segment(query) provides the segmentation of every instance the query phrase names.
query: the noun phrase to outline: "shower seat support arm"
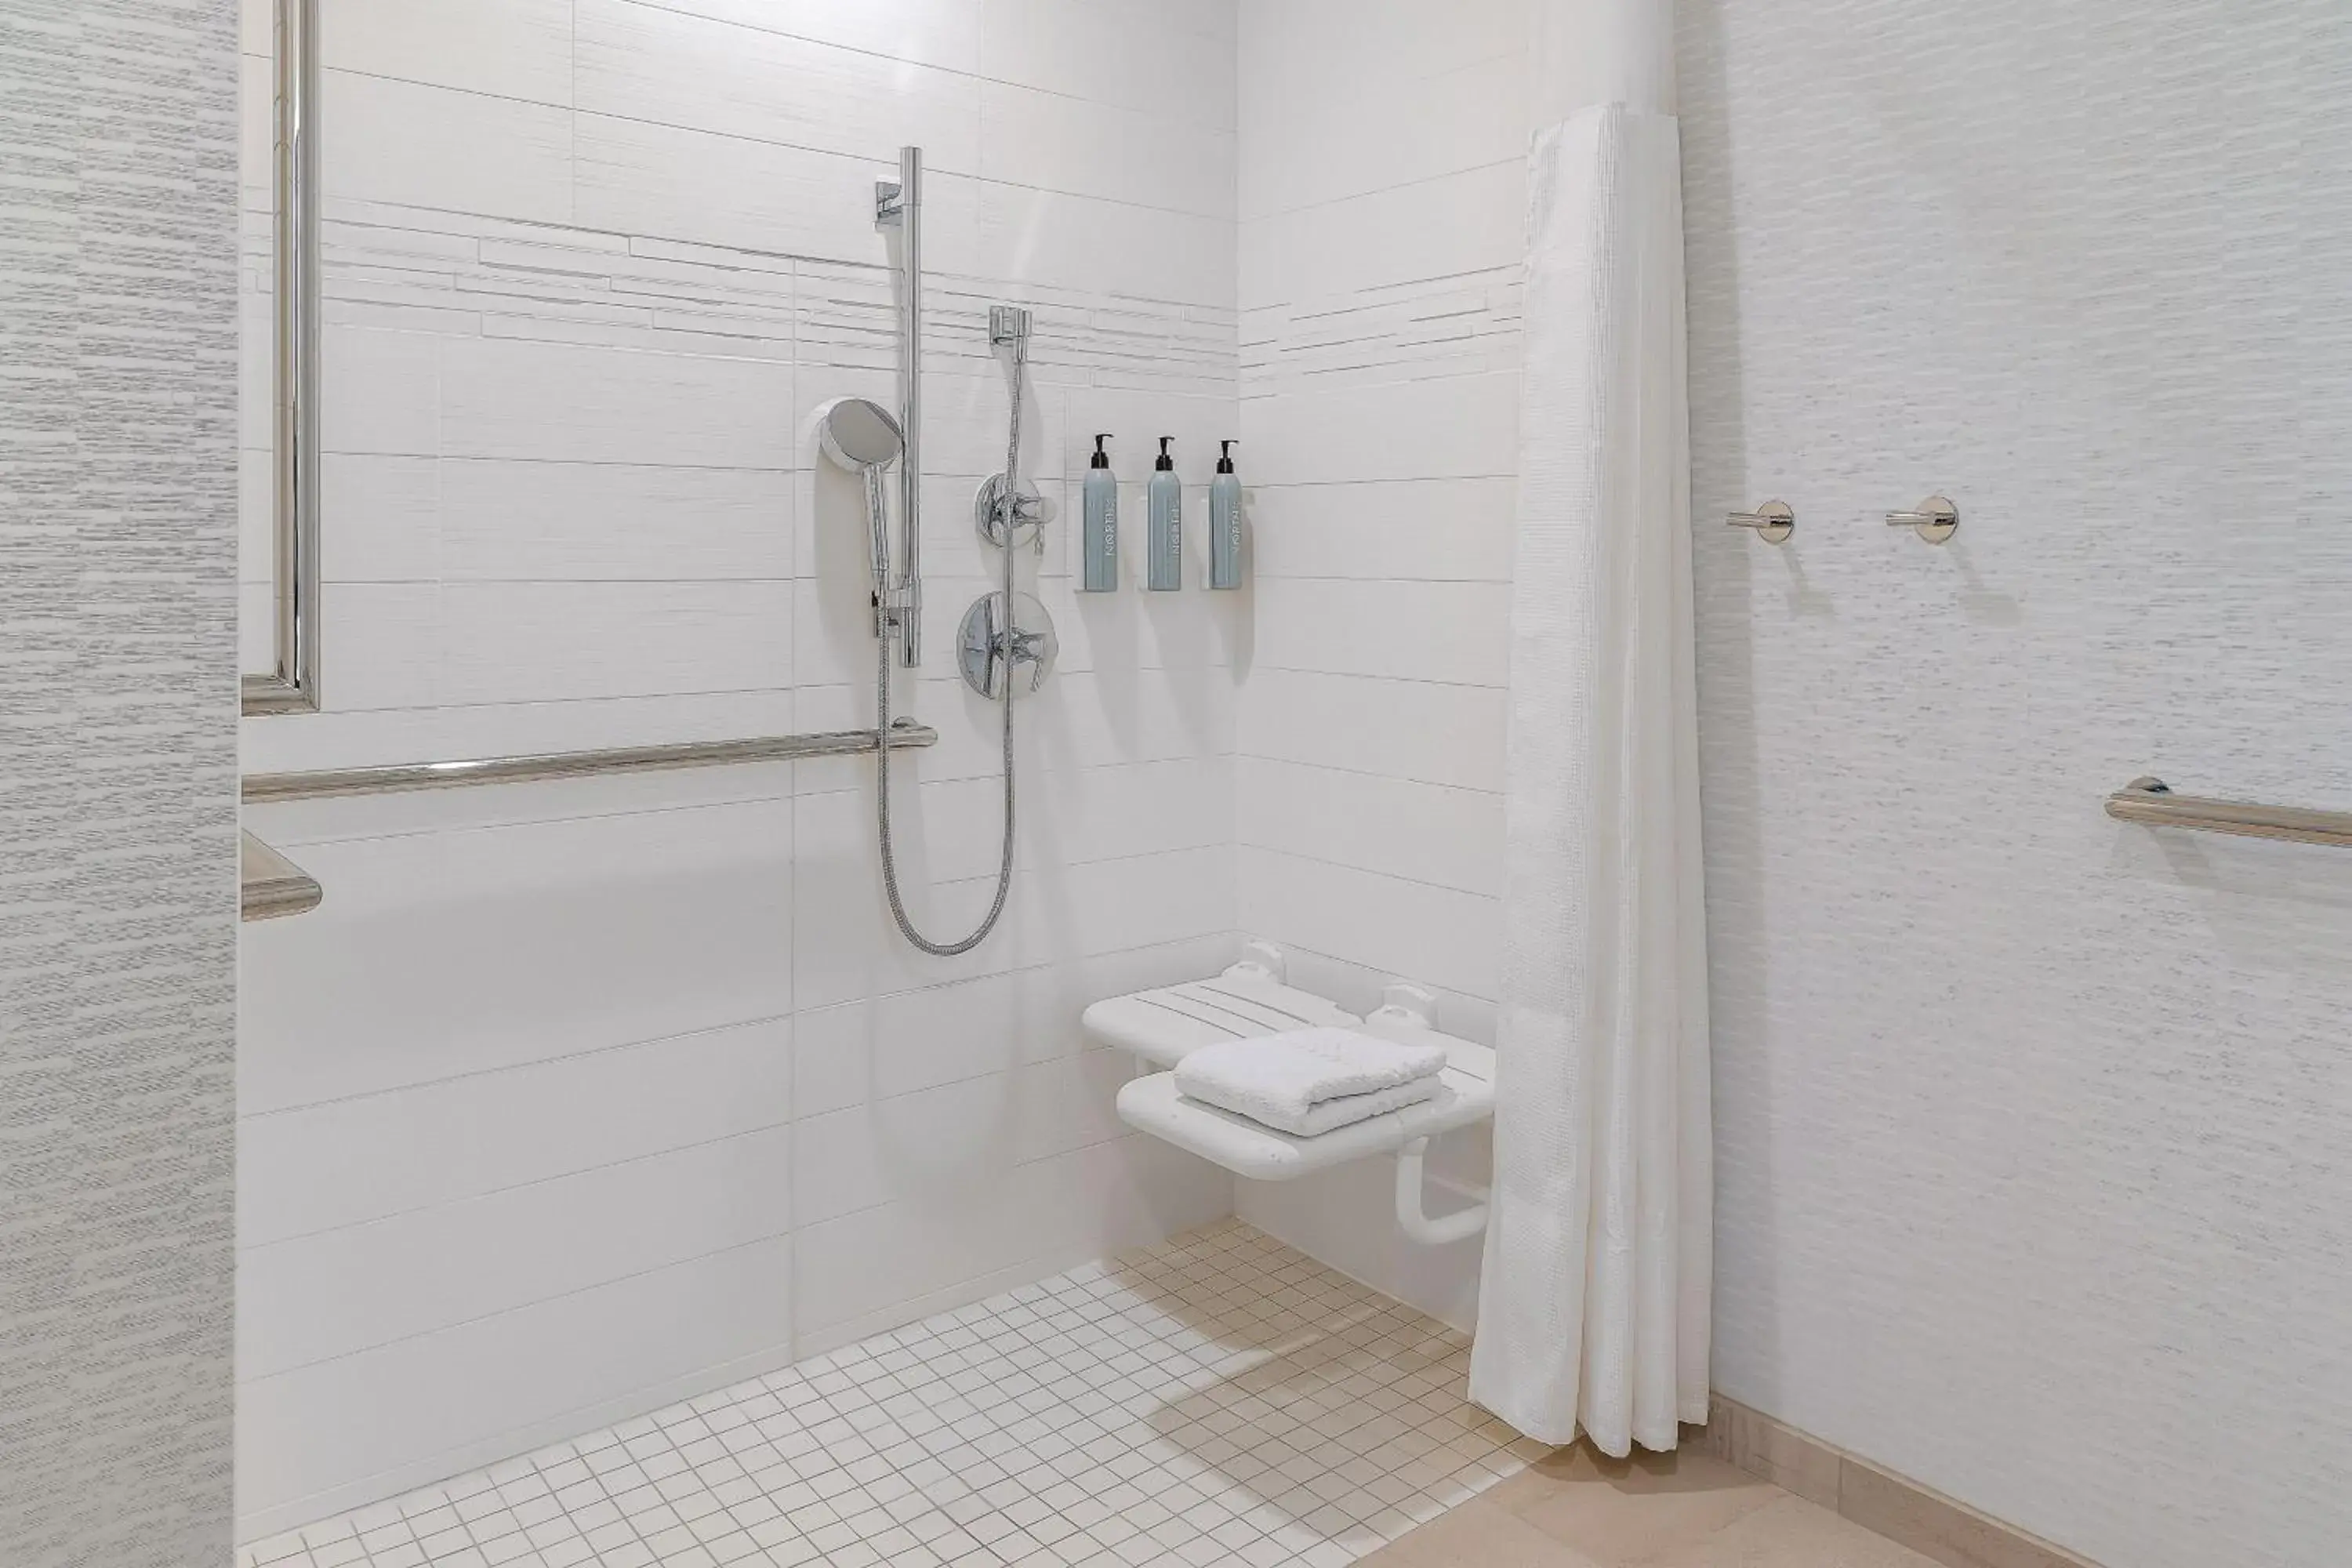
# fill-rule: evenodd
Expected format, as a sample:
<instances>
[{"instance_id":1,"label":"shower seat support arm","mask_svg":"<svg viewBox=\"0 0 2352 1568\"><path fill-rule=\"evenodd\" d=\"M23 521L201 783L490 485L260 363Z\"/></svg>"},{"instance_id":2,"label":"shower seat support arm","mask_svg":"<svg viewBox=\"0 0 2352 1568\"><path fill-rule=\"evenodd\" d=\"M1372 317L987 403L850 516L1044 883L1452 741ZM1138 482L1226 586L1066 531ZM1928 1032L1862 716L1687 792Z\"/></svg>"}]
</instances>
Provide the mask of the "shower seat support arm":
<instances>
[{"instance_id":1,"label":"shower seat support arm","mask_svg":"<svg viewBox=\"0 0 2352 1568\"><path fill-rule=\"evenodd\" d=\"M1420 1137L1408 1142L1398 1151L1395 1196L1398 1222L1407 1237L1416 1243L1433 1246L1447 1245L1478 1236L1486 1229L1491 1204L1490 1189L1478 1189L1475 1194L1478 1200L1473 1206L1434 1219L1428 1215L1423 1207L1424 1167L1429 1138Z\"/></svg>"}]
</instances>

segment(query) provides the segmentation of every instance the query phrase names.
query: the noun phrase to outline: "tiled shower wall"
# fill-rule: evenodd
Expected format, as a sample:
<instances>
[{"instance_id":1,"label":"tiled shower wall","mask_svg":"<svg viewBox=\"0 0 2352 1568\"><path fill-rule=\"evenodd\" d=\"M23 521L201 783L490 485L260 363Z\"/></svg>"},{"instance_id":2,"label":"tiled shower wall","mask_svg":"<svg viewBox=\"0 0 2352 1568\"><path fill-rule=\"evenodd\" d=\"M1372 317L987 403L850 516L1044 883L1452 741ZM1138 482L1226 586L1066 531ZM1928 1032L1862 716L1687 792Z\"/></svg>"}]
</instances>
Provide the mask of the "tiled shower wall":
<instances>
[{"instance_id":1,"label":"tiled shower wall","mask_svg":"<svg viewBox=\"0 0 2352 1568\"><path fill-rule=\"evenodd\" d=\"M1057 499L1092 431L1116 431L1123 472L1139 481L1151 437L1171 433L1193 481L1235 424L1233 4L909 0L866 5L610 0L326 0L325 713L247 722L244 765L258 771L848 727L871 721L873 669L858 487L818 465L809 414L846 392L895 399L891 277L870 204L908 140L929 153L928 665L897 699L943 739L898 761L901 858L926 925L958 931L986 904L996 857L996 717L949 676L952 626L996 567L971 531L971 489L1001 464L1007 392L982 331L989 301L1018 298L1037 311L1024 463ZM1205 595L1076 596L1057 527L1052 553L1020 564L1059 623L1059 672L1021 711L1024 858L1004 931L962 960L917 958L880 909L866 760L268 808L250 820L324 884L319 912L247 931L240 1002L239 1506L249 1536L436 1479L1229 1211L1223 1173L1119 1128L1109 1104L1124 1064L1079 1048L1075 1016L1088 997L1207 973L1232 955L1234 602ZM247 624L266 602L268 10L247 15Z\"/></svg>"},{"instance_id":2,"label":"tiled shower wall","mask_svg":"<svg viewBox=\"0 0 2352 1568\"><path fill-rule=\"evenodd\" d=\"M1256 542L1255 641L1239 697L1236 817L1241 926L1292 951L1295 979L1367 1011L1386 977L1404 976L1441 990L1440 1026L1490 1043L1498 949L1508 574L1517 442L1518 273L1524 252L1527 0L1251 0L1242 13L1239 187L1243 420ZM1479 1245L1417 1248L1396 1231L1389 1169L1379 1162L1282 1185L1241 1183L1241 1212L1290 1242L1460 1324L1470 1321ZM1485 1179L1480 1136L1442 1139L1435 1159L1471 1183Z\"/></svg>"}]
</instances>

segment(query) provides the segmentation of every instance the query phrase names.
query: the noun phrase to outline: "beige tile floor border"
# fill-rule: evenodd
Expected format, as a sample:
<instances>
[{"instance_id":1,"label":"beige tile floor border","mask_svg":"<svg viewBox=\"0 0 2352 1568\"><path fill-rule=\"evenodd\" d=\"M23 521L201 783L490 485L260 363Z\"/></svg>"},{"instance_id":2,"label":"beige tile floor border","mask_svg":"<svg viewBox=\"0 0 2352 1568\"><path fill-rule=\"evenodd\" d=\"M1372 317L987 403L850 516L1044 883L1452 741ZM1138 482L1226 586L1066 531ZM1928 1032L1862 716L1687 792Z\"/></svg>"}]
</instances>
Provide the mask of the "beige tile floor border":
<instances>
[{"instance_id":1,"label":"beige tile floor border","mask_svg":"<svg viewBox=\"0 0 2352 1568\"><path fill-rule=\"evenodd\" d=\"M1800 1496L1952 1568L2100 1568L2091 1561L1719 1394L1714 1397L1705 1437L1705 1450L1748 1473L1775 1482Z\"/></svg>"},{"instance_id":2,"label":"beige tile floor border","mask_svg":"<svg viewBox=\"0 0 2352 1568\"><path fill-rule=\"evenodd\" d=\"M1581 1444L1562 1449L1366 1558L1361 1568L2097 1568L2095 1564L1718 1395L1707 1427L1687 1429L1681 1452L1611 1460Z\"/></svg>"}]
</instances>

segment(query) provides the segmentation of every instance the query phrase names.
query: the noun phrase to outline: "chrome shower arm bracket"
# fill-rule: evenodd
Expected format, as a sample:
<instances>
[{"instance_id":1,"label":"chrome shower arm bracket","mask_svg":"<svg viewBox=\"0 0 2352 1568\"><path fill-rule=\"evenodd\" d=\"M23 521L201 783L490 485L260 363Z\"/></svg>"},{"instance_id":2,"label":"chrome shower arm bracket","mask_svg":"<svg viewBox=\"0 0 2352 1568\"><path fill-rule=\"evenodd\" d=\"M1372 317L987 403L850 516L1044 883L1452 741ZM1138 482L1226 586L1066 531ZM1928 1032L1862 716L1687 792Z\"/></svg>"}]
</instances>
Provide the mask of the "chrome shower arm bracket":
<instances>
[{"instance_id":1,"label":"chrome shower arm bracket","mask_svg":"<svg viewBox=\"0 0 2352 1568\"><path fill-rule=\"evenodd\" d=\"M989 320L991 347L1003 348L1025 344L1032 334L1032 314L1027 309L1005 304L997 304L991 307Z\"/></svg>"},{"instance_id":2,"label":"chrome shower arm bracket","mask_svg":"<svg viewBox=\"0 0 2352 1568\"><path fill-rule=\"evenodd\" d=\"M906 213L902 184L898 181L877 180L875 186L876 199L875 219L877 227L898 226L903 224Z\"/></svg>"}]
</instances>

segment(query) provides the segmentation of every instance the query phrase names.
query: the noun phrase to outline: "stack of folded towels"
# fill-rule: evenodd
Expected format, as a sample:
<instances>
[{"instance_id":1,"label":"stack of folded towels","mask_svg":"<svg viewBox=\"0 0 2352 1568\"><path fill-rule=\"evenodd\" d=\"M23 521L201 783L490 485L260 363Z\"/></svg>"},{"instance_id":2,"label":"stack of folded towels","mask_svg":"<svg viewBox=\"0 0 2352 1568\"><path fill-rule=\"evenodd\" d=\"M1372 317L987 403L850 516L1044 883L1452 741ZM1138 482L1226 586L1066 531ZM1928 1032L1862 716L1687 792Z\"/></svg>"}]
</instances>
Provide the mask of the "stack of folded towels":
<instances>
[{"instance_id":1,"label":"stack of folded towels","mask_svg":"<svg viewBox=\"0 0 2352 1568\"><path fill-rule=\"evenodd\" d=\"M1318 1027L1204 1046L1184 1056L1174 1069L1175 1086L1181 1094L1295 1136L1311 1137L1438 1097L1447 1054L1441 1046L1401 1044L1339 1027Z\"/></svg>"}]
</instances>

